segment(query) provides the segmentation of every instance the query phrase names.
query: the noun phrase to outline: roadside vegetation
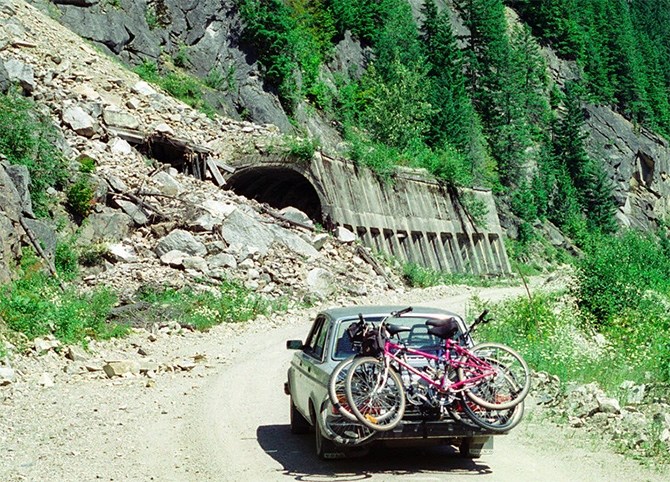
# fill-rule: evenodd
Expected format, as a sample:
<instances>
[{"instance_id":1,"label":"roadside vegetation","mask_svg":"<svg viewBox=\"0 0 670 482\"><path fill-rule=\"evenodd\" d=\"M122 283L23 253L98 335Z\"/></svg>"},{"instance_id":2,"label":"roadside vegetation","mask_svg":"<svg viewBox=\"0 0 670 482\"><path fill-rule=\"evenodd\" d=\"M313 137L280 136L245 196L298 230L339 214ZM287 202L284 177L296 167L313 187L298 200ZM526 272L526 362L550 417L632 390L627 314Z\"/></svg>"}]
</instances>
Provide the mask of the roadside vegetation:
<instances>
[{"instance_id":1,"label":"roadside vegetation","mask_svg":"<svg viewBox=\"0 0 670 482\"><path fill-rule=\"evenodd\" d=\"M621 383L626 380L642 383L658 382L670 384L670 240L667 236L626 231L616 236L593 238L585 249L584 257L574 262L575 274L572 285L564 292L550 293L533 293L531 299L525 298L502 303L493 307L496 321L481 328L479 337L503 342L519 350L534 369L546 371L564 380L588 383L595 381L609 393L616 394Z\"/></svg>"}]
</instances>

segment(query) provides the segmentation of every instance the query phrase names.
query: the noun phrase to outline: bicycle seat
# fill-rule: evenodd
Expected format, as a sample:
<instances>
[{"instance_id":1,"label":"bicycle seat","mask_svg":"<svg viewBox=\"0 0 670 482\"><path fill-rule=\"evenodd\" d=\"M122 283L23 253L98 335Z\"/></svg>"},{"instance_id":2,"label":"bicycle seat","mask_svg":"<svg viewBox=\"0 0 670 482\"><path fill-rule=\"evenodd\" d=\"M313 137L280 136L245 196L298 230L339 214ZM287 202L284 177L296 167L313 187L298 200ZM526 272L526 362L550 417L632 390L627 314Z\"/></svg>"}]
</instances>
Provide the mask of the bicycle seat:
<instances>
[{"instance_id":1,"label":"bicycle seat","mask_svg":"<svg viewBox=\"0 0 670 482\"><path fill-rule=\"evenodd\" d=\"M401 332L407 332L412 331L410 327L395 325L391 324L387 324L386 327L387 330L391 336L395 335Z\"/></svg>"},{"instance_id":2,"label":"bicycle seat","mask_svg":"<svg viewBox=\"0 0 670 482\"><path fill-rule=\"evenodd\" d=\"M428 320L425 324L429 326L428 333L433 335L441 339L445 339L453 337L459 330L459 326L455 318L451 318L444 320Z\"/></svg>"},{"instance_id":3,"label":"bicycle seat","mask_svg":"<svg viewBox=\"0 0 670 482\"><path fill-rule=\"evenodd\" d=\"M455 318L453 317L448 317L450 318L442 319L429 319L424 323L428 326L443 326L448 325L450 326L455 324L457 327L457 322Z\"/></svg>"}]
</instances>

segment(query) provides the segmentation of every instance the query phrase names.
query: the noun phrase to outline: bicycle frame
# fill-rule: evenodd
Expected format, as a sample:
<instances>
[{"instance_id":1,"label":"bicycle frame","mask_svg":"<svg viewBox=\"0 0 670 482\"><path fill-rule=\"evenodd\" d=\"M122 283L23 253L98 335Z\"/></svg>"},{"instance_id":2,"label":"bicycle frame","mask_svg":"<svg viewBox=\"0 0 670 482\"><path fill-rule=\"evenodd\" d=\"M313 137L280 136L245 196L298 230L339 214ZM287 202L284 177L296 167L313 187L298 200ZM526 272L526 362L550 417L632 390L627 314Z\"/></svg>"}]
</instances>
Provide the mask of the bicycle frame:
<instances>
[{"instance_id":1,"label":"bicycle frame","mask_svg":"<svg viewBox=\"0 0 670 482\"><path fill-rule=\"evenodd\" d=\"M390 362L395 362L423 380L431 386L443 393L456 393L473 386L494 375L495 371L489 363L474 356L470 351L449 339L445 339L444 352L439 355L433 355L417 349L410 348L386 339L384 344L383 357L387 371L390 367ZM407 354L420 356L425 359L437 362L443 362L451 368L457 369L462 367L473 370L477 375L461 380L453 382L448 378L446 369L440 380L434 380L425 373L411 365L402 358ZM452 357L451 353L455 353L456 357Z\"/></svg>"}]
</instances>

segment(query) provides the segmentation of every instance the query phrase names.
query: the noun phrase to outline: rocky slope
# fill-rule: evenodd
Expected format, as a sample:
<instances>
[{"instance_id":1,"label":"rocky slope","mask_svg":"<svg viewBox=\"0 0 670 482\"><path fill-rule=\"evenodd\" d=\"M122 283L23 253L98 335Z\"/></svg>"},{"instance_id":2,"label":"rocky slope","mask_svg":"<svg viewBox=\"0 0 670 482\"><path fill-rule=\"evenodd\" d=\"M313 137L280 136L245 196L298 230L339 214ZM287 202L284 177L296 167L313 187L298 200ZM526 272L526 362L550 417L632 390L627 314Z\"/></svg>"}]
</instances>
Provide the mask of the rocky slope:
<instances>
[{"instance_id":1,"label":"rocky slope","mask_svg":"<svg viewBox=\"0 0 670 482\"><path fill-rule=\"evenodd\" d=\"M107 260L102 267L93 268L84 279L88 286L111 286L128 302L139 287L146 284L180 286L198 281L205 285L226 278L238 278L250 288L273 298L289 294L295 299L367 293L388 288L390 274L379 275L357 255L356 248L308 228L295 228L289 211L283 221L267 214L263 207L211 183L199 181L157 161L149 159L115 134L119 129L134 129L148 134L161 133L210 150L222 163L241 152L249 153L281 142L278 128L218 117L213 120L149 86L128 70L25 2L6 0L0 1L0 66L4 66L7 80L22 85L25 93L46 109L62 133L63 149L72 162L85 156L95 160L97 188L95 210L81 227L70 225L71 230L78 229L78 244L107 243ZM15 169L2 165L0 182L4 187L0 201L0 246L6 267L0 270L6 280L9 260L27 240L19 218L33 222L25 189L27 178L11 174ZM32 228L46 246L53 246L55 233L40 222L40 229Z\"/></svg>"},{"instance_id":2,"label":"rocky slope","mask_svg":"<svg viewBox=\"0 0 670 482\"><path fill-rule=\"evenodd\" d=\"M186 69L194 75L204 79L212 70L228 73L228 87L217 92L209 92L210 99L231 117L243 115L257 122L274 124L283 132L291 132L293 128L275 94L264 87L262 70L256 61L257 54L240 37L243 26L233 0L218 2L207 0L180 2L169 0L122 0L118 2L57 0L50 6L54 16L74 31L124 61L136 65L146 60L154 61L162 55L173 59L181 55L187 56ZM670 163L670 153L666 140L629 122L606 106L588 106L587 147L592 156L603 161L613 183L615 197L619 208L617 215L620 225L648 229L657 227L658 221L668 213L667 196L670 190L667 174ZM346 35L335 49L333 58L322 73L327 82L333 82L333 75L363 71L371 55L354 39ZM337 149L340 138L329 121L303 103L299 106L295 115L296 121L328 149ZM544 49L551 76L559 85L578 76L578 67L572 62L561 60L549 49ZM439 1L439 7L450 9L454 29L460 35L467 35L451 1ZM420 17L421 0L409 0L416 18ZM510 21L519 21L513 11L508 10ZM45 0L34 0L35 4L47 9ZM510 234L514 235L513 223L509 222Z\"/></svg>"}]
</instances>

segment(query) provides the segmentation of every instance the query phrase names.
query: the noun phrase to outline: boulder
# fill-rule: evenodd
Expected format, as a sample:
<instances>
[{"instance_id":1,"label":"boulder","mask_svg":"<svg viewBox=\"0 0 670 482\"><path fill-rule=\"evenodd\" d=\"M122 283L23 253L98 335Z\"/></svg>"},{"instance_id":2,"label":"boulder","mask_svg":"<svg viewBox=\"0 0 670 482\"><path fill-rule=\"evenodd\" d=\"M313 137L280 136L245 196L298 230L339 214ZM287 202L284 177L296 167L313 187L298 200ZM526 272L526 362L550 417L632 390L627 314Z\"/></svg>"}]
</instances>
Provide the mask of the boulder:
<instances>
[{"instance_id":1,"label":"boulder","mask_svg":"<svg viewBox=\"0 0 670 482\"><path fill-rule=\"evenodd\" d=\"M162 194L170 196L178 196L183 190L183 188L179 182L177 181L165 171L161 171L152 177L155 183L156 183L161 193Z\"/></svg>"},{"instance_id":2,"label":"boulder","mask_svg":"<svg viewBox=\"0 0 670 482\"><path fill-rule=\"evenodd\" d=\"M5 169L9 177L13 183L19 196L19 200L22 212L26 214L30 217L34 217L29 189L30 181L30 174L27 167L22 165L8 165Z\"/></svg>"},{"instance_id":3,"label":"boulder","mask_svg":"<svg viewBox=\"0 0 670 482\"><path fill-rule=\"evenodd\" d=\"M237 243L242 245L253 246L265 257L271 245L275 241L275 236L271 230L256 219L245 213L241 209L237 208L227 216L222 225L221 233L224 240L230 245Z\"/></svg>"},{"instance_id":4,"label":"boulder","mask_svg":"<svg viewBox=\"0 0 670 482\"><path fill-rule=\"evenodd\" d=\"M103 13L94 13L85 8L81 8L74 5L62 5L60 9L62 14L59 20L80 36L86 39L96 42L105 46L114 54L119 54L129 42L131 38L125 24L133 20L116 9L110 9Z\"/></svg>"},{"instance_id":5,"label":"boulder","mask_svg":"<svg viewBox=\"0 0 670 482\"><path fill-rule=\"evenodd\" d=\"M233 255L226 253L221 253L207 258L208 265L210 269L216 269L227 268L236 269L238 265L236 259Z\"/></svg>"},{"instance_id":6,"label":"boulder","mask_svg":"<svg viewBox=\"0 0 670 482\"><path fill-rule=\"evenodd\" d=\"M66 109L63 113L63 121L73 130L78 134L87 137L92 137L97 131L97 122L79 106L74 106Z\"/></svg>"},{"instance_id":7,"label":"boulder","mask_svg":"<svg viewBox=\"0 0 670 482\"><path fill-rule=\"evenodd\" d=\"M340 242L345 243L351 243L356 240L356 236L353 232L346 228L341 226L338 226L335 231L335 236Z\"/></svg>"},{"instance_id":8,"label":"boulder","mask_svg":"<svg viewBox=\"0 0 670 482\"><path fill-rule=\"evenodd\" d=\"M108 208L104 208L102 212L95 212L90 215L80 229L77 244L84 245L104 241L116 242L128 236L132 220L127 214Z\"/></svg>"},{"instance_id":9,"label":"boulder","mask_svg":"<svg viewBox=\"0 0 670 482\"><path fill-rule=\"evenodd\" d=\"M175 268L183 267L183 262L186 257L190 256L189 254L182 251L176 250L171 250L159 257L162 263Z\"/></svg>"},{"instance_id":10,"label":"boulder","mask_svg":"<svg viewBox=\"0 0 670 482\"><path fill-rule=\"evenodd\" d=\"M130 375L138 375L140 372L140 363L136 361L132 360L124 360L120 361L108 361L102 368L106 375L110 378L123 376Z\"/></svg>"},{"instance_id":11,"label":"boulder","mask_svg":"<svg viewBox=\"0 0 670 482\"><path fill-rule=\"evenodd\" d=\"M292 206L288 206L280 210L280 214L290 221L296 222L300 224L312 227L315 226L313 222L305 213L298 209Z\"/></svg>"},{"instance_id":12,"label":"boulder","mask_svg":"<svg viewBox=\"0 0 670 482\"><path fill-rule=\"evenodd\" d=\"M199 256L203 256L207 254L207 249L204 244L199 241L189 232L177 229L173 231L158 241L155 251L159 257L171 251L176 250L192 255Z\"/></svg>"},{"instance_id":13,"label":"boulder","mask_svg":"<svg viewBox=\"0 0 670 482\"><path fill-rule=\"evenodd\" d=\"M136 225L142 226L148 223L148 218L140 208L135 204L129 201L119 199L114 200L118 206L131 218Z\"/></svg>"},{"instance_id":14,"label":"boulder","mask_svg":"<svg viewBox=\"0 0 670 482\"><path fill-rule=\"evenodd\" d=\"M140 126L139 121L132 115L114 106L104 108L102 115L104 122L109 126L132 130L137 130Z\"/></svg>"},{"instance_id":15,"label":"boulder","mask_svg":"<svg viewBox=\"0 0 670 482\"><path fill-rule=\"evenodd\" d=\"M324 301L335 292L335 278L331 272L322 268L314 268L308 272L306 279L306 283L309 291Z\"/></svg>"},{"instance_id":16,"label":"boulder","mask_svg":"<svg viewBox=\"0 0 670 482\"><path fill-rule=\"evenodd\" d=\"M4 94L8 91L11 84L11 81L9 77L9 74L5 68L3 60L0 57L0 94Z\"/></svg>"},{"instance_id":17,"label":"boulder","mask_svg":"<svg viewBox=\"0 0 670 482\"><path fill-rule=\"evenodd\" d=\"M24 92L24 93L29 94L35 90L36 85L32 66L25 64L24 63L14 59L9 59L4 62L4 67L7 73L7 76L10 82L20 85Z\"/></svg>"}]
</instances>

